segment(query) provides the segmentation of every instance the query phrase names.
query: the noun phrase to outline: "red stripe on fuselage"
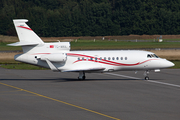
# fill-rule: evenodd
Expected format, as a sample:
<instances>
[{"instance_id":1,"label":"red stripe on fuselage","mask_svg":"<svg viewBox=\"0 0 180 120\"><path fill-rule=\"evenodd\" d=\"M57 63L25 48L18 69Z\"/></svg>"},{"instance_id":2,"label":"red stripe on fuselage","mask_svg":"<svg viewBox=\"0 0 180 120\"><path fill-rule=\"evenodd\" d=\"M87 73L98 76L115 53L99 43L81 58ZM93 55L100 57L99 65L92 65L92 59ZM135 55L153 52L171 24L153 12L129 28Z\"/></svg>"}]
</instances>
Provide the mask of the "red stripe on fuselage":
<instances>
[{"instance_id":1,"label":"red stripe on fuselage","mask_svg":"<svg viewBox=\"0 0 180 120\"><path fill-rule=\"evenodd\" d=\"M78 54L72 53L67 53L68 56L72 56L83 57L96 58L91 56Z\"/></svg>"},{"instance_id":2,"label":"red stripe on fuselage","mask_svg":"<svg viewBox=\"0 0 180 120\"><path fill-rule=\"evenodd\" d=\"M118 66L132 66L139 65L152 60L159 60L157 59L150 59L145 61L132 64L127 64L115 62L107 60L102 59L101 61L97 61L100 59L98 57L98 60L92 60L88 59L88 61L90 61L94 62L98 62L104 64ZM79 54L70 53L67 53L68 56L85 57L92 58L96 58L91 56ZM74 62L74 63L82 61L87 61L86 59L83 60L81 59Z\"/></svg>"}]
</instances>

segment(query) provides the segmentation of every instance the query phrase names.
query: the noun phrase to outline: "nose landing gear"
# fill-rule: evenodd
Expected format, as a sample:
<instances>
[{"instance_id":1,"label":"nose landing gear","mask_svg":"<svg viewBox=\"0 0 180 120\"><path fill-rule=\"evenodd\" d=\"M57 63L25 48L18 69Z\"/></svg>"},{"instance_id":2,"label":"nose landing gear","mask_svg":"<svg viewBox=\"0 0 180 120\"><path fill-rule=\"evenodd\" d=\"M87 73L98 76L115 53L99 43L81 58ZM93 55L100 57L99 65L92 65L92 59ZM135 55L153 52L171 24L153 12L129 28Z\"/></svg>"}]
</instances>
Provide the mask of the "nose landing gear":
<instances>
[{"instance_id":1,"label":"nose landing gear","mask_svg":"<svg viewBox=\"0 0 180 120\"><path fill-rule=\"evenodd\" d=\"M148 73L149 75L149 71L147 70L144 72L145 80L149 80Z\"/></svg>"}]
</instances>

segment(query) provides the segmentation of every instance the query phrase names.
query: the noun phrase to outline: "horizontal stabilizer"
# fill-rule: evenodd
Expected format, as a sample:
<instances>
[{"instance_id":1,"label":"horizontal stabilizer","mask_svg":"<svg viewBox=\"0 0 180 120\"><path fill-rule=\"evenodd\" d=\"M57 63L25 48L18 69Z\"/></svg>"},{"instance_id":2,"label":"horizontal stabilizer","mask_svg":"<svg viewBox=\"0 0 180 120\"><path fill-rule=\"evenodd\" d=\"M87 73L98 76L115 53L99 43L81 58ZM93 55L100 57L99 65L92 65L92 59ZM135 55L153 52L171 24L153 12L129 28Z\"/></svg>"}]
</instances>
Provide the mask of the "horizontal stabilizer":
<instances>
[{"instance_id":1,"label":"horizontal stabilizer","mask_svg":"<svg viewBox=\"0 0 180 120\"><path fill-rule=\"evenodd\" d=\"M8 46L27 46L34 45L38 45L40 43L30 42L15 42L17 43L8 44Z\"/></svg>"}]
</instances>

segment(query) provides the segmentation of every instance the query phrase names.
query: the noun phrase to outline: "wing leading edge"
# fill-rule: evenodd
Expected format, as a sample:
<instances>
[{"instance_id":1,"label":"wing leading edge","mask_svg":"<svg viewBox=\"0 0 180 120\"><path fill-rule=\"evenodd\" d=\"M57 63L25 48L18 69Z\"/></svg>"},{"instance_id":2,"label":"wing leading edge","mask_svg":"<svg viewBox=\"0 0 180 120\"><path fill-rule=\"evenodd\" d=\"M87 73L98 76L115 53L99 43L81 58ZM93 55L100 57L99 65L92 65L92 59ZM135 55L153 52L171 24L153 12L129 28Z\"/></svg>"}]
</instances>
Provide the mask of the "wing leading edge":
<instances>
[{"instance_id":1,"label":"wing leading edge","mask_svg":"<svg viewBox=\"0 0 180 120\"><path fill-rule=\"evenodd\" d=\"M84 69L86 68L80 69L81 68L77 69L72 70L74 69L70 70L64 70L61 72L82 72L80 71L89 72L93 72L98 71L102 71L106 68L100 67L96 67L94 68L88 68Z\"/></svg>"}]
</instances>

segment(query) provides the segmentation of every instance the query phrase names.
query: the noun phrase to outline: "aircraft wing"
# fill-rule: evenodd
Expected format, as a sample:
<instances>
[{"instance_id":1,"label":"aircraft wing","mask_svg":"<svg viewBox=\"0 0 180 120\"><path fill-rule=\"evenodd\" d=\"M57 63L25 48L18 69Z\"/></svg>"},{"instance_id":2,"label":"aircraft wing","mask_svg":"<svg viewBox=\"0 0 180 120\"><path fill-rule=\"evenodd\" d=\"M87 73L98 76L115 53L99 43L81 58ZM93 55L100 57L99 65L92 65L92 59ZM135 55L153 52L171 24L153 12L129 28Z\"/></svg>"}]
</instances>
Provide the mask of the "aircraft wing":
<instances>
[{"instance_id":1,"label":"aircraft wing","mask_svg":"<svg viewBox=\"0 0 180 120\"><path fill-rule=\"evenodd\" d=\"M101 71L105 69L105 68L100 66L96 64L97 65L89 64L90 65L84 64L80 64L82 65L78 65L68 68L67 68L63 70L60 71L63 72L80 72L81 71L88 72ZM47 59L46 60L46 61L52 71L59 71L57 67L50 61Z\"/></svg>"},{"instance_id":2,"label":"aircraft wing","mask_svg":"<svg viewBox=\"0 0 180 120\"><path fill-rule=\"evenodd\" d=\"M104 70L105 68L100 65L97 63L93 63L89 62L88 65L86 62L83 62L79 63L75 63L71 65L71 66L66 68L60 71L63 72L82 72L80 71L89 72L96 72L94 71L98 72L99 70L99 72Z\"/></svg>"},{"instance_id":3,"label":"aircraft wing","mask_svg":"<svg viewBox=\"0 0 180 120\"><path fill-rule=\"evenodd\" d=\"M104 70L106 68L100 67L95 67L93 68L85 68L79 69L81 68L77 69L68 70L64 70L61 72L78 72L83 71L87 72L100 71Z\"/></svg>"}]
</instances>

